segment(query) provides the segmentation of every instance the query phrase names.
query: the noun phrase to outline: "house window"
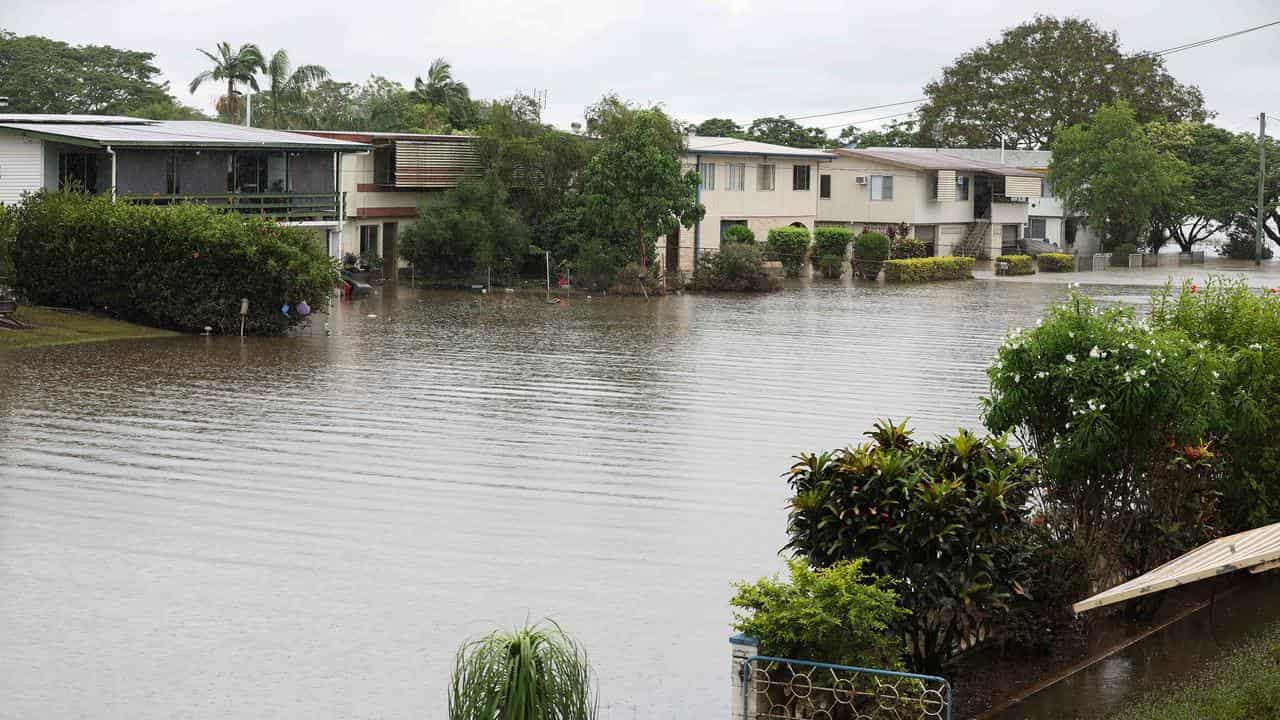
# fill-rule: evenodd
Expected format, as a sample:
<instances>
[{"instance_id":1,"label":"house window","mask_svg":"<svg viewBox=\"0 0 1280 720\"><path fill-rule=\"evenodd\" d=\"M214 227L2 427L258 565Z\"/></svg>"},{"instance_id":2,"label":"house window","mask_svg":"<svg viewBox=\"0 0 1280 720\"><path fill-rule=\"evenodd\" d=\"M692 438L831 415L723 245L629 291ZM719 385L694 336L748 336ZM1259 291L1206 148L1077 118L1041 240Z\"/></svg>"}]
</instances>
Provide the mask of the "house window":
<instances>
[{"instance_id":1,"label":"house window","mask_svg":"<svg viewBox=\"0 0 1280 720\"><path fill-rule=\"evenodd\" d=\"M1051 196L1051 190L1047 179L1041 179L1041 197L1046 198Z\"/></svg>"},{"instance_id":2,"label":"house window","mask_svg":"<svg viewBox=\"0 0 1280 720\"><path fill-rule=\"evenodd\" d=\"M375 224L363 225L359 226L360 240L360 256L370 255L377 256L379 251L378 242L378 236L379 226Z\"/></svg>"},{"instance_id":3,"label":"house window","mask_svg":"<svg viewBox=\"0 0 1280 720\"><path fill-rule=\"evenodd\" d=\"M831 198L831 176L828 174L822 174L820 177L820 197L827 199Z\"/></svg>"},{"instance_id":4,"label":"house window","mask_svg":"<svg viewBox=\"0 0 1280 720\"><path fill-rule=\"evenodd\" d=\"M166 181L166 192L169 194L178 194L182 191L178 173L178 162L177 151L167 153L165 161Z\"/></svg>"},{"instance_id":5,"label":"house window","mask_svg":"<svg viewBox=\"0 0 1280 720\"><path fill-rule=\"evenodd\" d=\"M96 153L76 152L61 152L59 156L59 190L65 190L74 188L89 192L95 192L97 187L98 167L98 157Z\"/></svg>"},{"instance_id":6,"label":"house window","mask_svg":"<svg viewBox=\"0 0 1280 720\"><path fill-rule=\"evenodd\" d=\"M726 191L743 191L745 188L745 164L727 164L728 173Z\"/></svg>"},{"instance_id":7,"label":"house window","mask_svg":"<svg viewBox=\"0 0 1280 720\"><path fill-rule=\"evenodd\" d=\"M1042 239L1046 239L1046 222L1045 218L1029 218L1023 235L1028 238Z\"/></svg>"},{"instance_id":8,"label":"house window","mask_svg":"<svg viewBox=\"0 0 1280 720\"><path fill-rule=\"evenodd\" d=\"M773 191L775 188L775 176L776 166L772 164L763 164L758 167L758 176L757 189L763 191Z\"/></svg>"},{"instance_id":9,"label":"house window","mask_svg":"<svg viewBox=\"0 0 1280 720\"><path fill-rule=\"evenodd\" d=\"M699 166L699 175L701 179L701 186L702 190L710 191L715 189L715 175L716 167L714 163L701 163Z\"/></svg>"},{"instance_id":10,"label":"house window","mask_svg":"<svg viewBox=\"0 0 1280 720\"><path fill-rule=\"evenodd\" d=\"M957 176L957 182L956 201L968 201L970 196L970 177L966 176Z\"/></svg>"},{"instance_id":11,"label":"house window","mask_svg":"<svg viewBox=\"0 0 1280 720\"><path fill-rule=\"evenodd\" d=\"M806 165L797 165L793 167L793 190L798 191L806 191L810 190L810 174L811 168Z\"/></svg>"},{"instance_id":12,"label":"house window","mask_svg":"<svg viewBox=\"0 0 1280 720\"><path fill-rule=\"evenodd\" d=\"M932 173L929 177L929 199L934 201L938 200L938 191L939 177L937 173Z\"/></svg>"},{"instance_id":13,"label":"house window","mask_svg":"<svg viewBox=\"0 0 1280 720\"><path fill-rule=\"evenodd\" d=\"M880 201L893 200L893 176L872 175L870 180L871 184L871 200Z\"/></svg>"}]
</instances>

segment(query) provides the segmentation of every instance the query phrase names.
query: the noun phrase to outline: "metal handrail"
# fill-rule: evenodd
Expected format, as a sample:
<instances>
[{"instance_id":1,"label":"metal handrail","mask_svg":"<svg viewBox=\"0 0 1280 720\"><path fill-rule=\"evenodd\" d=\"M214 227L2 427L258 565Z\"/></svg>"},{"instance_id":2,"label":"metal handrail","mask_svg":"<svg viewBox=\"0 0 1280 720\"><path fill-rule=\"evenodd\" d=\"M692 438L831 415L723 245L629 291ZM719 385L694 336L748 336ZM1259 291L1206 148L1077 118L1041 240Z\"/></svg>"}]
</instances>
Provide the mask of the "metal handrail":
<instances>
[{"instance_id":1,"label":"metal handrail","mask_svg":"<svg viewBox=\"0 0 1280 720\"><path fill-rule=\"evenodd\" d=\"M338 217L340 213L340 194L336 192L330 193L308 193L280 192L262 193L227 192L219 193L184 194L138 193L118 195L116 199L130 203L164 205L188 202L229 208L242 212L284 217L317 215Z\"/></svg>"},{"instance_id":2,"label":"metal handrail","mask_svg":"<svg viewBox=\"0 0 1280 720\"><path fill-rule=\"evenodd\" d=\"M950 682L943 677L888 670L849 666L813 661L757 655L745 659L740 670L743 689L743 720L752 720L747 716L749 712L752 675L751 664L772 663L833 671L833 675L838 672L914 681L938 685L938 689L929 689L924 692L936 694L936 699L922 697L915 701L922 705L933 702L940 706L938 713L920 714L918 718L938 718L942 720L952 720L952 690ZM894 720L917 720L917 718L905 718L895 709L887 709L879 705L876 710L885 709ZM851 696L856 695L852 682L848 680L848 692ZM823 688L831 691L834 698L841 690L835 688ZM817 689L809 680L809 691ZM781 717L767 714L763 717ZM837 680L835 685L847 681Z\"/></svg>"}]
</instances>

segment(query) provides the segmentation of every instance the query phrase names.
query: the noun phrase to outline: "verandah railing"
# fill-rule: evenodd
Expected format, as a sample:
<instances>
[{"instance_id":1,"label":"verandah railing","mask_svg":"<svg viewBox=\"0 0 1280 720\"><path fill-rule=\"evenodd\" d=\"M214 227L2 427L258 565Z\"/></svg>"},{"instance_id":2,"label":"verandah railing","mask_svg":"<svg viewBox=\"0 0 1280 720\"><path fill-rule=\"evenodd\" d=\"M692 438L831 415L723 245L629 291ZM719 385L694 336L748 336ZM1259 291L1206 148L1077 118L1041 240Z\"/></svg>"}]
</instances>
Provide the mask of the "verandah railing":
<instances>
[{"instance_id":1,"label":"verandah railing","mask_svg":"<svg viewBox=\"0 0 1280 720\"><path fill-rule=\"evenodd\" d=\"M164 205L173 205L187 202L231 209L241 213L262 215L278 219L293 220L335 220L340 218L340 193L245 193L229 192L204 194L125 194L116 196L119 201L143 204Z\"/></svg>"}]
</instances>

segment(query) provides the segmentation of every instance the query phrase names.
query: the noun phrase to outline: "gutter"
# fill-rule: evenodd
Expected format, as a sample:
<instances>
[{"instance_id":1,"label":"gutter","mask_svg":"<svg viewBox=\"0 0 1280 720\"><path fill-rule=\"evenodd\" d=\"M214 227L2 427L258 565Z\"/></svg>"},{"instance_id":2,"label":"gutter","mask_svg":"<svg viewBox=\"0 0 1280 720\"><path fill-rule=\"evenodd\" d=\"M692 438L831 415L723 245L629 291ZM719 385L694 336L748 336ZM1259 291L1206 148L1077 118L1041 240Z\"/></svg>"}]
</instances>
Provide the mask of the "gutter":
<instances>
[{"instance_id":1,"label":"gutter","mask_svg":"<svg viewBox=\"0 0 1280 720\"><path fill-rule=\"evenodd\" d=\"M692 267L696 272L700 259L700 231L702 220L701 218L694 226L694 254ZM695 202L701 205L701 190L702 180L700 176L701 158L701 154L695 154L695 172L699 172L699 181L695 191Z\"/></svg>"}]
</instances>

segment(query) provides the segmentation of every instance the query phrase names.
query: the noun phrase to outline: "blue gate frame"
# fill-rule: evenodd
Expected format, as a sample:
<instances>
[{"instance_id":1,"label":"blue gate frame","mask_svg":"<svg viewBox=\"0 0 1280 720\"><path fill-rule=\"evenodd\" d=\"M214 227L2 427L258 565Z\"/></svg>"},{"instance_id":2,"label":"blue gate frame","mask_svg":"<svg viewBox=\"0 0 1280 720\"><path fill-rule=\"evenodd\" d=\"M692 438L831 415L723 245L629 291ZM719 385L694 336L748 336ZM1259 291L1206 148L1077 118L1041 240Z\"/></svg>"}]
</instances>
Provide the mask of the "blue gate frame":
<instances>
[{"instance_id":1,"label":"blue gate frame","mask_svg":"<svg viewBox=\"0 0 1280 720\"><path fill-rule=\"evenodd\" d=\"M788 720L792 718L819 717L835 720L844 717L872 720L952 720L952 689L949 681L942 677L768 656L751 656L741 666L744 720ZM763 705L751 718L751 695L755 691ZM786 677L772 677L786 672Z\"/></svg>"}]
</instances>

